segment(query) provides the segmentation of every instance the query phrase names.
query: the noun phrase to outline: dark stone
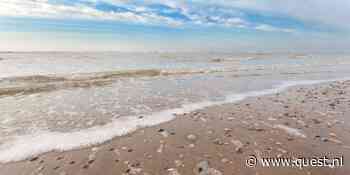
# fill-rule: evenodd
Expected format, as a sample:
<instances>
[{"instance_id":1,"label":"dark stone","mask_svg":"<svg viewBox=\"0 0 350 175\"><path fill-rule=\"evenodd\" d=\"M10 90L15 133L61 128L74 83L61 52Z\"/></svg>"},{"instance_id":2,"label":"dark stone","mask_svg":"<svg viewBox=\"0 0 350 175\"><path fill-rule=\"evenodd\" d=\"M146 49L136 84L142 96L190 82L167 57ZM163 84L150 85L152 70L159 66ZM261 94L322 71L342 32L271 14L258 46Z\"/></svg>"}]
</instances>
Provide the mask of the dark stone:
<instances>
[{"instance_id":1,"label":"dark stone","mask_svg":"<svg viewBox=\"0 0 350 175\"><path fill-rule=\"evenodd\" d=\"M34 157L30 159L31 162L35 161L39 159L39 157Z\"/></svg>"}]
</instances>

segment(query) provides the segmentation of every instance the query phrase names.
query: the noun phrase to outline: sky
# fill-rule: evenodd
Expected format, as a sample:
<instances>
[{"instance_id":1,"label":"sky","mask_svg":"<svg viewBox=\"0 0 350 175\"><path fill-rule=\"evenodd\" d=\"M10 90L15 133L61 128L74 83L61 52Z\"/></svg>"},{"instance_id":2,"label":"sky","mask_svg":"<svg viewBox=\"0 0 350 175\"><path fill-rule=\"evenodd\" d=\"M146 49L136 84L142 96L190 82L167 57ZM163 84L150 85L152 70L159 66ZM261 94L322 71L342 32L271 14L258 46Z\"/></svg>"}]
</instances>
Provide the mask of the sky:
<instances>
[{"instance_id":1,"label":"sky","mask_svg":"<svg viewBox=\"0 0 350 175\"><path fill-rule=\"evenodd\" d=\"M199 51L222 52L347 52L350 47L350 0L344 0L208 0L74 0L0 0L0 51L147 51Z\"/></svg>"}]
</instances>

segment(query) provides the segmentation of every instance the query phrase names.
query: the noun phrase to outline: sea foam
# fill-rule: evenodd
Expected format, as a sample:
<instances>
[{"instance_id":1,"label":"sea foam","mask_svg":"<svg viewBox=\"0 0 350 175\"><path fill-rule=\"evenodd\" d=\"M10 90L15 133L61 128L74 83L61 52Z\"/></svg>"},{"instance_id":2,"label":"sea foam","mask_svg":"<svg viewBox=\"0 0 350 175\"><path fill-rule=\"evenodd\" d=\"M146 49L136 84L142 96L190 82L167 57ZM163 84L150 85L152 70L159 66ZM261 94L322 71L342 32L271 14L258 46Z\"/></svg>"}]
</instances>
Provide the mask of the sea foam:
<instances>
[{"instance_id":1,"label":"sea foam","mask_svg":"<svg viewBox=\"0 0 350 175\"><path fill-rule=\"evenodd\" d=\"M301 85L309 85L332 81L344 80L346 79L335 79L331 80L296 81L287 81L273 88L260 91L254 91L238 94L234 94L227 96L226 100L217 102L207 101L184 105L182 107L163 111L144 116L141 120L138 116L131 116L118 118L107 124L102 126L98 126L74 132L65 133L57 132L41 131L30 135L18 136L0 146L0 162L4 163L23 160L37 155L52 151L66 151L74 149L81 148L103 143L116 137L125 135L135 131L140 128L152 126L171 121L176 118L176 114L186 113L211 106L237 102L245 99L249 97L261 96L280 92L292 86Z\"/></svg>"}]
</instances>

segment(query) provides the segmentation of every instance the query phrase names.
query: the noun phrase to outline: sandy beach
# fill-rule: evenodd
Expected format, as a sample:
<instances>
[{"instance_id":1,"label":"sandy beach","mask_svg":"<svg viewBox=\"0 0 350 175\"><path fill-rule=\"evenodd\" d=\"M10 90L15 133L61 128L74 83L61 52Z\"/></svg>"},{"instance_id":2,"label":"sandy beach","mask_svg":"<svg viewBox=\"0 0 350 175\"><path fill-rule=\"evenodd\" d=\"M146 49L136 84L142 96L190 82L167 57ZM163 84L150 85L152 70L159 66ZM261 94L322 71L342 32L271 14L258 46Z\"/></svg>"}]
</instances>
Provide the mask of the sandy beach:
<instances>
[{"instance_id":1,"label":"sandy beach","mask_svg":"<svg viewBox=\"0 0 350 175\"><path fill-rule=\"evenodd\" d=\"M141 129L126 136L116 138L102 145L64 152L52 152L23 161L4 164L0 164L0 175L50 175L57 174L62 175L135 174L162 175L167 174L171 175L210 174L248 174L256 175L287 174L303 174L307 175L316 174L321 175L325 174L344 175L349 174L350 168L347 158L350 157L349 117L350 111L350 81L342 81L309 86L293 87L281 93L259 97L252 97L238 103L210 107L190 113L177 116L175 120L157 126ZM263 157L267 158L282 157L292 158L329 157L343 157L343 165L332 167L263 167L259 162L253 167L248 166L246 160L253 155L259 158Z\"/></svg>"}]
</instances>

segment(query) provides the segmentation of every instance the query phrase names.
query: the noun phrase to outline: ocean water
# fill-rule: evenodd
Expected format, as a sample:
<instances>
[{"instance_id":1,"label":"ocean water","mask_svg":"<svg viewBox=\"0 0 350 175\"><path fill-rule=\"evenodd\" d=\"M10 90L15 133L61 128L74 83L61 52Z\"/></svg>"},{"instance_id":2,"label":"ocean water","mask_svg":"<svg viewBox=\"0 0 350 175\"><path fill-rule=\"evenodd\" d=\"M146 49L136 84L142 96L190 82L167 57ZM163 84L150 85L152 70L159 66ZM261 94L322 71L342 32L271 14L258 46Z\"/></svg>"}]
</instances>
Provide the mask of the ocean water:
<instances>
[{"instance_id":1,"label":"ocean water","mask_svg":"<svg viewBox=\"0 0 350 175\"><path fill-rule=\"evenodd\" d=\"M311 54L307 55L285 54L241 54L219 53L122 53L110 52L90 53L38 52L18 53L0 53L0 162L18 161L39 154L55 150L62 151L102 143L116 137L124 135L140 128L159 124L174 119L176 114L184 113L214 105L237 102L248 97L264 95L282 91L291 86L313 84L327 81L348 79L350 75L350 57L345 54Z\"/></svg>"}]
</instances>

